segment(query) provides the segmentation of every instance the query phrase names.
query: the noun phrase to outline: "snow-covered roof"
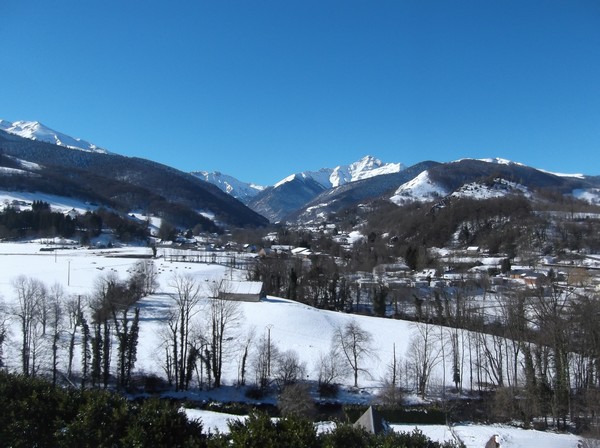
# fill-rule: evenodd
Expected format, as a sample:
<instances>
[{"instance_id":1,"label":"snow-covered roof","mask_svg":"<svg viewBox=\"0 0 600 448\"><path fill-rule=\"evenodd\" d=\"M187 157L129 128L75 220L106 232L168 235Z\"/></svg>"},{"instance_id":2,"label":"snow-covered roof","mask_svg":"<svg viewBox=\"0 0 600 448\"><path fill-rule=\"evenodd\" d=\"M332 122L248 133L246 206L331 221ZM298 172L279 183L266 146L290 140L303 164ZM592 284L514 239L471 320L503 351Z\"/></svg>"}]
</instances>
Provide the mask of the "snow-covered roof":
<instances>
[{"instance_id":1,"label":"snow-covered roof","mask_svg":"<svg viewBox=\"0 0 600 448\"><path fill-rule=\"evenodd\" d=\"M225 294L244 295L257 295L261 293L263 287L263 283L258 281L242 281L224 280L221 284L221 292Z\"/></svg>"}]
</instances>

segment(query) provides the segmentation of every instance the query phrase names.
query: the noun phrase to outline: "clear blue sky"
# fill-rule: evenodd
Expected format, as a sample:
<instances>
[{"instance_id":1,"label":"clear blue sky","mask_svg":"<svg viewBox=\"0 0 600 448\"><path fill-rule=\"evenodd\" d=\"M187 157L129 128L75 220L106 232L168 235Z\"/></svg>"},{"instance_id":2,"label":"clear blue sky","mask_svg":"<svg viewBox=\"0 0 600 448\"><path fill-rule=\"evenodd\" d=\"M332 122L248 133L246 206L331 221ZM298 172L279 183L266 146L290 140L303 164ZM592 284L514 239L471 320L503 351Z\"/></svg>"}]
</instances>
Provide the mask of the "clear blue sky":
<instances>
[{"instance_id":1,"label":"clear blue sky","mask_svg":"<svg viewBox=\"0 0 600 448\"><path fill-rule=\"evenodd\" d=\"M369 153L387 162L411 164L424 160L448 161L465 157L503 157L552 171L600 174L600 2L596 0L411 1L291 0L137 1L35 0L0 2L0 119L33 120L123 155L144 157L185 170L218 170L244 180L269 185L294 172L350 163Z\"/></svg>"}]
</instances>

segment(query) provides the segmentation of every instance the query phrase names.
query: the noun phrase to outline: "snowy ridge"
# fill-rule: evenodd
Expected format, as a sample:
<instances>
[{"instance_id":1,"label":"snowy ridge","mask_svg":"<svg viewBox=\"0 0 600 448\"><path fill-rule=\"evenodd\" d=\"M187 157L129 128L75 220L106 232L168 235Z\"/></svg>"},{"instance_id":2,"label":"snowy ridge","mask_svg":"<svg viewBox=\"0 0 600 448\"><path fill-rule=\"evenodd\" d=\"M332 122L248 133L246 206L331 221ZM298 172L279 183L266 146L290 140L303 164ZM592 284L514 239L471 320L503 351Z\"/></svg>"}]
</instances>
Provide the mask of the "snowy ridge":
<instances>
[{"instance_id":1,"label":"snowy ridge","mask_svg":"<svg viewBox=\"0 0 600 448\"><path fill-rule=\"evenodd\" d=\"M217 171L213 172L201 171L190 173L216 186L225 192L240 200L245 201L257 195L260 191L264 190L265 187L251 183L244 182L237 179L232 176L224 174Z\"/></svg>"},{"instance_id":2,"label":"snowy ridge","mask_svg":"<svg viewBox=\"0 0 600 448\"><path fill-rule=\"evenodd\" d=\"M106 154L108 151L82 139L71 137L65 134L55 131L36 121L19 121L11 122L0 119L0 130L29 139L49 143L68 148L90 152L102 153Z\"/></svg>"}]
</instances>

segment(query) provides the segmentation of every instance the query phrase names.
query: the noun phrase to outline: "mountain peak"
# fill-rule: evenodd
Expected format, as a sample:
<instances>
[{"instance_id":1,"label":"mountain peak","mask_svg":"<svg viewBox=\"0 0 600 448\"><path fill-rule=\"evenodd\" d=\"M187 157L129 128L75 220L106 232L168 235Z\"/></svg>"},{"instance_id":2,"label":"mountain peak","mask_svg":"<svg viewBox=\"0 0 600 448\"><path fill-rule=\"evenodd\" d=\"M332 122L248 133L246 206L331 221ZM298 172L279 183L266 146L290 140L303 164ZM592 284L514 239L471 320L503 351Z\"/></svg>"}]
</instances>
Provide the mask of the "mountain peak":
<instances>
[{"instance_id":1,"label":"mountain peak","mask_svg":"<svg viewBox=\"0 0 600 448\"><path fill-rule=\"evenodd\" d=\"M306 171L290 175L275 184L275 188L280 186L297 178L306 179L310 178L326 188L338 187L347 183L367 178L384 174L394 173L404 169L404 165L400 163L384 163L380 160L372 156L368 155L359 160L348 165L341 165L334 168L322 168L317 171Z\"/></svg>"},{"instance_id":2,"label":"mountain peak","mask_svg":"<svg viewBox=\"0 0 600 448\"><path fill-rule=\"evenodd\" d=\"M193 175L216 186L225 192L245 203L255 196L264 189L264 187L253 183L249 183L241 181L231 176L218 171L211 172L203 171L197 171L190 173Z\"/></svg>"},{"instance_id":3,"label":"mountain peak","mask_svg":"<svg viewBox=\"0 0 600 448\"><path fill-rule=\"evenodd\" d=\"M44 125L38 121L19 121L11 122L0 119L0 130L29 139L53 144L71 149L100 153L107 153L108 151L82 139L72 137L54 130Z\"/></svg>"}]
</instances>

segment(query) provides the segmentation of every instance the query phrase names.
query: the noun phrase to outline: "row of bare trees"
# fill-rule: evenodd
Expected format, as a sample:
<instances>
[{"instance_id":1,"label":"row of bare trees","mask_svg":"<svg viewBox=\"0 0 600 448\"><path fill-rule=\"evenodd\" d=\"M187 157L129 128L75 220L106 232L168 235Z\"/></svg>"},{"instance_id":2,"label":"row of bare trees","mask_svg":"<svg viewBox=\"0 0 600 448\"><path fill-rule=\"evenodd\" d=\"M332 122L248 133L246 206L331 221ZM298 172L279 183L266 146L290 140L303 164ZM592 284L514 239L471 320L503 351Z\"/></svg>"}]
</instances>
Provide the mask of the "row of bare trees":
<instances>
[{"instance_id":1,"label":"row of bare trees","mask_svg":"<svg viewBox=\"0 0 600 448\"><path fill-rule=\"evenodd\" d=\"M72 382L76 375L74 360L79 349L81 368L77 374L83 388L88 385L108 387L109 382L115 379L118 387L125 388L129 387L137 355L140 313L138 302L144 296L153 292L157 285L153 261L145 260L134 265L127 280L120 280L114 273L97 278L90 296L68 296L61 285L57 283L49 287L38 279L22 275L11 281L15 297L11 307L4 305L0 311L0 364L3 364L2 349L12 323L18 323L18 333L11 336L19 340L20 370L24 376L50 375L55 385L61 375L67 381ZM116 367L112 362L116 357Z\"/></svg>"}]
</instances>

